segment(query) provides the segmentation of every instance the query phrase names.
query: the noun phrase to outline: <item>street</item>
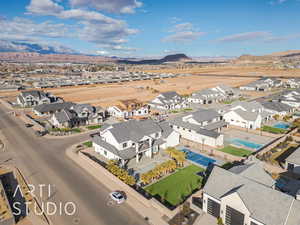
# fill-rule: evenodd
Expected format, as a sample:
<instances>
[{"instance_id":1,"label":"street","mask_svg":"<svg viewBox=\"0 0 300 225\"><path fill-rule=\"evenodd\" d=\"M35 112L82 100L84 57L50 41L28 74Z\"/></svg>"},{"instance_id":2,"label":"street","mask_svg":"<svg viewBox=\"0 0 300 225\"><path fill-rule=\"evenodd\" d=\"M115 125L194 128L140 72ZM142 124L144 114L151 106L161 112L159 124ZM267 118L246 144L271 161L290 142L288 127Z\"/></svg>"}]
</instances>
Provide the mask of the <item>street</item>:
<instances>
[{"instance_id":1,"label":"street","mask_svg":"<svg viewBox=\"0 0 300 225\"><path fill-rule=\"evenodd\" d=\"M71 145L88 139L88 135L84 134L74 137L55 139L49 139L35 136L33 130L24 126L24 123L17 118L7 113L8 112L0 103L0 129L6 138L9 144L6 149L6 152L1 152L0 156L1 164L12 164L20 168L28 182L38 187L39 184L48 185L52 187L51 195L35 193L44 202L54 202L58 205L61 203L73 202L76 206L76 214L73 216L69 216L64 213L60 216L59 213L49 217L54 225L72 225L76 224L89 225L140 225L147 224L145 220L139 215L126 203L122 205L113 207L107 206L107 197L110 190L100 183L95 181L92 177L68 159L65 153L65 149Z\"/></svg>"}]
</instances>

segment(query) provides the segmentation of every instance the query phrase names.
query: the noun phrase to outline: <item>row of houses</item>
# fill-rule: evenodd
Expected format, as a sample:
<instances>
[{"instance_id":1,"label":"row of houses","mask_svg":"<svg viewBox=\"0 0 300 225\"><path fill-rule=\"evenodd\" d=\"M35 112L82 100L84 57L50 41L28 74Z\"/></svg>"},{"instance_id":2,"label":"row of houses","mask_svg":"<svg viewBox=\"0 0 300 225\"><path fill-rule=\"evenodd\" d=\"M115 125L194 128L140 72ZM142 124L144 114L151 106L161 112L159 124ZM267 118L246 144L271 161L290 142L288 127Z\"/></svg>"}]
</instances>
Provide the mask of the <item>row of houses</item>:
<instances>
[{"instance_id":1,"label":"row of houses","mask_svg":"<svg viewBox=\"0 0 300 225\"><path fill-rule=\"evenodd\" d=\"M283 85L283 82L280 80L276 78L270 77L264 77L249 83L250 84L240 86L240 90L249 91L268 91L272 89L272 88L279 87Z\"/></svg>"},{"instance_id":2,"label":"row of houses","mask_svg":"<svg viewBox=\"0 0 300 225\"><path fill-rule=\"evenodd\" d=\"M188 98L188 102L192 103L203 104L210 104L227 100L232 100L241 97L241 94L238 89L227 86L227 85L222 84L213 88L205 89L194 93Z\"/></svg>"}]
</instances>

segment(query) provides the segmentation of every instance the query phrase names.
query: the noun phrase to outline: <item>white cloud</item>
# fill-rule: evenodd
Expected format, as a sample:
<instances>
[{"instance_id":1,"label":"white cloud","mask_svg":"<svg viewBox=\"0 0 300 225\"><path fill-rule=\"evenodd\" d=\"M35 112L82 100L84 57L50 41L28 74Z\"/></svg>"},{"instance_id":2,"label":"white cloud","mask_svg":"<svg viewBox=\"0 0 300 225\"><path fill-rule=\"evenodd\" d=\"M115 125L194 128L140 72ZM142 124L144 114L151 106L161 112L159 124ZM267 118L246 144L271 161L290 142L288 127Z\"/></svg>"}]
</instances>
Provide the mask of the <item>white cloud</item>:
<instances>
[{"instance_id":1,"label":"white cloud","mask_svg":"<svg viewBox=\"0 0 300 225\"><path fill-rule=\"evenodd\" d=\"M71 5L77 7L82 7L89 6L101 11L106 11L114 13L134 13L136 8L138 8L142 6L142 2L135 0L70 0Z\"/></svg>"},{"instance_id":2,"label":"white cloud","mask_svg":"<svg viewBox=\"0 0 300 225\"><path fill-rule=\"evenodd\" d=\"M205 34L205 32L201 32L196 30L193 25L193 24L188 22L186 23L182 23L174 25L170 31L171 32L174 34L169 35L166 37L162 39L162 41L167 42L189 42L197 39L201 36Z\"/></svg>"},{"instance_id":3,"label":"white cloud","mask_svg":"<svg viewBox=\"0 0 300 225\"><path fill-rule=\"evenodd\" d=\"M33 22L32 20L17 17L11 20L4 19L0 20L0 24L1 30L0 37L1 39L18 40L33 40L39 38L45 37L50 38L55 38L66 37L71 34L70 30L72 26L67 26L63 24L58 24L48 21L40 23Z\"/></svg>"},{"instance_id":4,"label":"white cloud","mask_svg":"<svg viewBox=\"0 0 300 225\"><path fill-rule=\"evenodd\" d=\"M50 0L31 0L30 4L26 7L28 12L35 14L55 15L56 15L62 11L63 11L64 8L58 4Z\"/></svg>"},{"instance_id":5,"label":"white cloud","mask_svg":"<svg viewBox=\"0 0 300 225\"><path fill-rule=\"evenodd\" d=\"M129 28L126 22L122 20L116 19L103 15L102 13L81 8L75 8L66 10L61 6L54 2L50 0L42 0L41 3L36 3L41 0L31 0L30 4L27 8L30 13L40 15L55 16L62 19L73 19L77 20L77 28L73 30L73 34L78 38L89 42L97 44L99 46L109 49L109 48L113 49L122 44L127 42L127 37L138 32L138 30ZM121 4L119 1L112 0L110 1L91 1L90 4L95 7L101 3L105 4L101 7L112 7L112 5L120 10L127 10L135 5L138 6L142 5L138 1L126 1ZM88 1L81 0L77 0L72 2L73 5L79 6L84 3L88 5ZM47 6L49 6L49 10L47 10ZM118 49L123 50L122 47ZM131 6L129 3L131 2Z\"/></svg>"},{"instance_id":6,"label":"white cloud","mask_svg":"<svg viewBox=\"0 0 300 225\"><path fill-rule=\"evenodd\" d=\"M271 36L271 33L266 31L257 31L255 32L248 32L235 34L223 37L224 38L217 39L218 42L241 42L260 39L264 38L263 39Z\"/></svg>"}]
</instances>

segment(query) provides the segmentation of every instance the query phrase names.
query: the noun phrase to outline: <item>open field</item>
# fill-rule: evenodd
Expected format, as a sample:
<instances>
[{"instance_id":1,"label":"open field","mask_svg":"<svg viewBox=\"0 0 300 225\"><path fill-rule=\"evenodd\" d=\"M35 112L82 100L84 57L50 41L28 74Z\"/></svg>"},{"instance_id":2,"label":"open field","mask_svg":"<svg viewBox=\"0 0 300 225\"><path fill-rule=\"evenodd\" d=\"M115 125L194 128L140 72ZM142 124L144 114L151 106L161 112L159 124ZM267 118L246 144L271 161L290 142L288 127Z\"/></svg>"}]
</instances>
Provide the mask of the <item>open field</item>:
<instances>
[{"instance_id":1,"label":"open field","mask_svg":"<svg viewBox=\"0 0 300 225\"><path fill-rule=\"evenodd\" d=\"M181 73L202 74L210 74L229 75L262 76L289 76L300 77L300 69L277 69L273 68L270 66L225 66L213 67L209 66L211 67L205 67L201 68L199 67L184 69L171 69L149 70L145 70L145 72L162 73Z\"/></svg>"},{"instance_id":2,"label":"open field","mask_svg":"<svg viewBox=\"0 0 300 225\"><path fill-rule=\"evenodd\" d=\"M184 198L191 194L193 190L199 188L202 181L201 177L196 174L200 172L204 170L203 169L194 165L190 165L190 166L180 169L175 173L149 186L145 189L152 195L158 195L168 201L171 205L175 206L182 202Z\"/></svg>"},{"instance_id":3,"label":"open field","mask_svg":"<svg viewBox=\"0 0 300 225\"><path fill-rule=\"evenodd\" d=\"M119 100L124 100L134 98L144 102L151 100L158 94L156 91L160 92L169 91L176 91L180 94L190 94L195 91L216 86L220 84L226 84L230 86L238 86L255 80L257 78L241 77L203 77L194 75L196 76L171 78L162 80L134 81L121 84L103 84L86 86L55 88L46 90L60 97L63 97L65 101L72 101L78 103L89 103L98 106L107 107L118 103ZM17 91L7 92L0 92L0 96L9 96L12 101L18 93Z\"/></svg>"}]
</instances>

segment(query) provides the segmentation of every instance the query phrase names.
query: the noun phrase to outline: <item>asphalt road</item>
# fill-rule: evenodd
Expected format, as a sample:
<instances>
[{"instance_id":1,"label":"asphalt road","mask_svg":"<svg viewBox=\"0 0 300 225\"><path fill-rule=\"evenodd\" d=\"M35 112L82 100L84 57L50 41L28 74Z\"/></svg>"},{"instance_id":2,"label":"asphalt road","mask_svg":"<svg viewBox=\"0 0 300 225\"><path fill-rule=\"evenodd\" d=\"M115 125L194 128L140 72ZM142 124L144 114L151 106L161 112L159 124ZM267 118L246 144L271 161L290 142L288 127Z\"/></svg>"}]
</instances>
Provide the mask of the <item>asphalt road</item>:
<instances>
[{"instance_id":1,"label":"asphalt road","mask_svg":"<svg viewBox=\"0 0 300 225\"><path fill-rule=\"evenodd\" d=\"M88 139L88 135L84 135L61 139L49 139L36 137L30 128L25 128L24 123L17 118L8 114L8 110L0 104L0 128L9 143L8 152L0 152L0 164L13 164L19 167L22 171L29 183L35 185L35 194L44 204L44 209L47 210L46 202L54 202L58 207L61 202L63 206L68 202L73 202L76 206L76 214L72 216L65 215L64 210L60 214L58 209L54 216L49 216L54 225L139 225L147 224L145 220L131 208L126 203L119 206L107 206L107 198L109 191L105 186L95 180L88 174L66 157L65 153L65 149L71 145ZM51 190L49 196L47 189L43 188L41 194L38 184L47 185L51 185Z\"/></svg>"}]
</instances>

